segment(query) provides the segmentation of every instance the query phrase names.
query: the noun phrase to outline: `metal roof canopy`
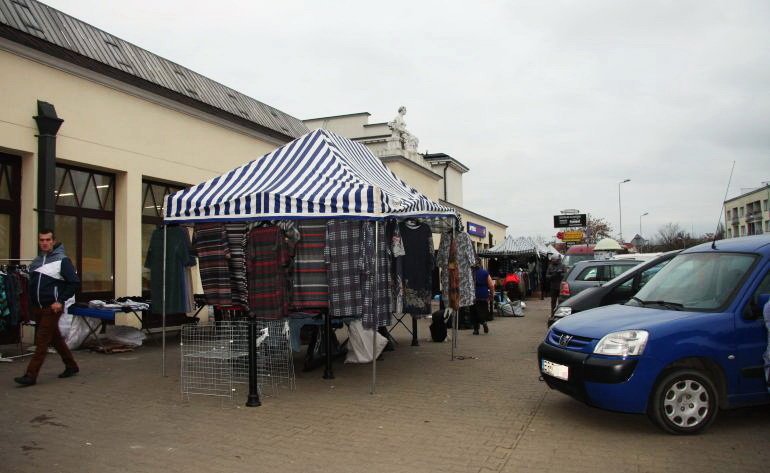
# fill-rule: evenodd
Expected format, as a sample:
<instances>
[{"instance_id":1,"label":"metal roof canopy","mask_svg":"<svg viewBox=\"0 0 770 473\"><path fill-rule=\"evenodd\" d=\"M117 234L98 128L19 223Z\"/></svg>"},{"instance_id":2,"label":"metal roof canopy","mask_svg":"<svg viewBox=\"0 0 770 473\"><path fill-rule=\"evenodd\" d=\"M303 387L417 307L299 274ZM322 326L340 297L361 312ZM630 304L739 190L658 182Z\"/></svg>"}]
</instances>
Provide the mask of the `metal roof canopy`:
<instances>
[{"instance_id":1,"label":"metal roof canopy","mask_svg":"<svg viewBox=\"0 0 770 473\"><path fill-rule=\"evenodd\" d=\"M300 120L193 71L159 56L35 0L0 0L0 36L67 61L116 79L264 133L284 140L297 137L309 131L305 124Z\"/></svg>"}]
</instances>

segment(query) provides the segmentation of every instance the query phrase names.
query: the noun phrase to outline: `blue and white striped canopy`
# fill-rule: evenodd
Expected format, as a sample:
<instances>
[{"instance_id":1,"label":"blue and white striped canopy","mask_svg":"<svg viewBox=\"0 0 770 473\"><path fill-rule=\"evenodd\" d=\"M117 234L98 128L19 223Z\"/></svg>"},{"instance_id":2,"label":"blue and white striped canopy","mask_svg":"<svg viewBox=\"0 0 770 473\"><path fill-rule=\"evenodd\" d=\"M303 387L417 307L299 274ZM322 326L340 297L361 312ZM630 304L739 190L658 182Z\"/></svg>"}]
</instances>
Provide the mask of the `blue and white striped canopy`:
<instances>
[{"instance_id":1,"label":"blue and white striped canopy","mask_svg":"<svg viewBox=\"0 0 770 473\"><path fill-rule=\"evenodd\" d=\"M391 216L457 216L455 209L434 202L401 180L364 146L326 130L320 129L309 133L257 159L201 184L177 192L165 197L164 222L225 221L279 219L320 218L349 218L376 219Z\"/></svg>"}]
</instances>

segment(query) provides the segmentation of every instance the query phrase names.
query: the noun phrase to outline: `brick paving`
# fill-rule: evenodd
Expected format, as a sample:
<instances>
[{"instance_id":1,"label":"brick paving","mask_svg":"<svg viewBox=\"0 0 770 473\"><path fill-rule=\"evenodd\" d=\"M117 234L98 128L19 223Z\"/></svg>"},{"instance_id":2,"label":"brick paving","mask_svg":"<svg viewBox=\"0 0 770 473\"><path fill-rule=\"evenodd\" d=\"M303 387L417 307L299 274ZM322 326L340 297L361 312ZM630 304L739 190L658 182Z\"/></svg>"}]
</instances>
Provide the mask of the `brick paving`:
<instances>
[{"instance_id":1,"label":"brick paving","mask_svg":"<svg viewBox=\"0 0 770 473\"><path fill-rule=\"evenodd\" d=\"M470 331L460 331L458 354L465 359L450 361L448 344L427 343L427 323L421 322L421 346L411 348L406 331L396 331L400 345L378 364L377 394L369 395L371 365L345 365L335 362L335 380L322 380L322 369L304 373L297 369L297 390L265 398L260 408L224 405L205 399L182 400L179 385L179 349L169 337L168 377L160 377L161 351L156 343L129 353L107 355L77 351L81 374L62 381L55 376L62 369L55 354L46 361L37 386L18 389L11 379L23 372L24 362L0 364L0 418L3 426L0 436L0 472L229 472L252 471L415 472L557 471L562 472L767 471L770 463L770 406L724 412L704 436L676 437L662 433L643 416L618 414L590 408L546 387L538 378L536 347L544 333L548 301L530 300L525 318L494 319L489 335L472 336ZM294 362L301 368L301 355Z\"/></svg>"}]
</instances>

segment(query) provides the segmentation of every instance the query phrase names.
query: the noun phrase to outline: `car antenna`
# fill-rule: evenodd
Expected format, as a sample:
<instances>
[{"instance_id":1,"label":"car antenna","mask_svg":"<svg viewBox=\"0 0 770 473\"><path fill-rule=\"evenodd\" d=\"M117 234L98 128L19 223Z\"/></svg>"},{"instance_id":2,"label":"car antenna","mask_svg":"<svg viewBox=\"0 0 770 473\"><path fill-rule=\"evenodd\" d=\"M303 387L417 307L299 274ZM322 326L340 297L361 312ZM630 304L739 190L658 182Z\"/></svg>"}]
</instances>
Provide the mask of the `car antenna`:
<instances>
[{"instance_id":1,"label":"car antenna","mask_svg":"<svg viewBox=\"0 0 770 473\"><path fill-rule=\"evenodd\" d=\"M712 249L716 249L716 242L718 234L719 228L719 224L721 223L722 213L724 210L724 203L726 200L727 195L729 191L729 188L731 181L735 165L735 159L732 165L730 176L728 180L728 183L722 205L720 207L720 214L718 219L717 226L714 233L714 236L711 247Z\"/></svg>"}]
</instances>

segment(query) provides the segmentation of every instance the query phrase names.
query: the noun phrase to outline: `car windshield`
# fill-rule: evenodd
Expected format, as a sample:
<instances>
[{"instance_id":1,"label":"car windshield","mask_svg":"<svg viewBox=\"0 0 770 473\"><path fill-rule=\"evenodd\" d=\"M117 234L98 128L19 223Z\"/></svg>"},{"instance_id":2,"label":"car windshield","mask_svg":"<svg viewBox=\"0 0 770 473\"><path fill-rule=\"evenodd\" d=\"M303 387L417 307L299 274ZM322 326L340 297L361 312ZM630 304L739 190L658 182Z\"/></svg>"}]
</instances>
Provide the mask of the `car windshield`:
<instances>
[{"instance_id":1,"label":"car windshield","mask_svg":"<svg viewBox=\"0 0 770 473\"><path fill-rule=\"evenodd\" d=\"M677 256L643 287L628 304L648 307L653 306L676 310L706 311L717 310L728 302L739 284L756 260L756 256L736 253L692 253Z\"/></svg>"}]
</instances>

